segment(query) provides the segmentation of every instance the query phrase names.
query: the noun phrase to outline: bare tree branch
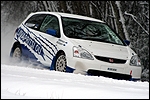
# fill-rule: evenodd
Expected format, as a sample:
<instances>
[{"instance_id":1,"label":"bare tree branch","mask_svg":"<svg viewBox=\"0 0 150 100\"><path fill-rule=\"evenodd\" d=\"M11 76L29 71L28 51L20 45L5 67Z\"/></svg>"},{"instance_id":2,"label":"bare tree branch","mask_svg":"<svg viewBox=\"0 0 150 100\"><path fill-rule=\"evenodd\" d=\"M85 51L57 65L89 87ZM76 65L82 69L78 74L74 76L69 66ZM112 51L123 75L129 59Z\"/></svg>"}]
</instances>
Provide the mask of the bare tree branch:
<instances>
[{"instance_id":1,"label":"bare tree branch","mask_svg":"<svg viewBox=\"0 0 150 100\"><path fill-rule=\"evenodd\" d=\"M134 14L127 13L126 10L124 14L132 17L135 22L145 31L145 34L146 32L149 36L149 32L148 31L143 28L145 27L141 27L143 26L136 20L136 16L132 15Z\"/></svg>"}]
</instances>

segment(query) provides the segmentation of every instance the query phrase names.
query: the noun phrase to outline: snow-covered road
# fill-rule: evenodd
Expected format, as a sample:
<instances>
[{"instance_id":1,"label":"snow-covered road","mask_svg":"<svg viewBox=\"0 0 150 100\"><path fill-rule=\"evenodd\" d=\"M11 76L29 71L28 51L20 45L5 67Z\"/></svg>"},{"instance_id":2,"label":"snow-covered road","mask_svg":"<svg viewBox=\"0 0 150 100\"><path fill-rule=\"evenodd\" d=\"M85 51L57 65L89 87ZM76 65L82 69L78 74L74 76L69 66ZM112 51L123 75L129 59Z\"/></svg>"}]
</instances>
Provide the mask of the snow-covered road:
<instances>
[{"instance_id":1,"label":"snow-covered road","mask_svg":"<svg viewBox=\"0 0 150 100\"><path fill-rule=\"evenodd\" d=\"M38 66L28 66L25 64L21 66L22 65L1 64L1 99L16 99L20 98L21 99L34 98L59 99L109 99L148 99L149 97L149 83L147 82L135 82L131 81L119 80L103 77L91 76L86 76L78 74L68 73L59 72L55 71L50 71L49 69L37 67Z\"/></svg>"}]
</instances>

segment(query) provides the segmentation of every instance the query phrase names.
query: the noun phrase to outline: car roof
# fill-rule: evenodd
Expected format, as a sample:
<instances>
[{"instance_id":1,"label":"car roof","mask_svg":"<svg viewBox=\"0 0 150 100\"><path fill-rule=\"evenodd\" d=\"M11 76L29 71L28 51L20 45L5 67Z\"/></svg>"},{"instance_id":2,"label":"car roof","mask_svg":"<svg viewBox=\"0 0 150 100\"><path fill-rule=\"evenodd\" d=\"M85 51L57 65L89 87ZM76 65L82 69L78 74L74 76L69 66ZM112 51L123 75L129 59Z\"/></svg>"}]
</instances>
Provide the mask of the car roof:
<instances>
[{"instance_id":1,"label":"car roof","mask_svg":"<svg viewBox=\"0 0 150 100\"><path fill-rule=\"evenodd\" d=\"M58 15L64 17L74 18L88 20L95 21L104 23L104 21L94 18L86 16L74 14L67 13L57 12L41 11L39 12L35 12L31 14L49 14Z\"/></svg>"}]
</instances>

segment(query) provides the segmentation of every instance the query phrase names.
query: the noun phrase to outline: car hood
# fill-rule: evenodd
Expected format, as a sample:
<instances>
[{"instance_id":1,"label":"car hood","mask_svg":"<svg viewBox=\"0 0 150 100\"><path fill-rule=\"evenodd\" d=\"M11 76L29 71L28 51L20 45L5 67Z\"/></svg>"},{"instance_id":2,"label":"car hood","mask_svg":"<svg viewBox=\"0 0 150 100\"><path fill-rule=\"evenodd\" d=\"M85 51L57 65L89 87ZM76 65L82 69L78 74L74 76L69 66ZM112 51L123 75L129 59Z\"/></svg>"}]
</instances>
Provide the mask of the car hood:
<instances>
[{"instance_id":1,"label":"car hood","mask_svg":"<svg viewBox=\"0 0 150 100\"><path fill-rule=\"evenodd\" d=\"M128 53L129 49L128 46L123 46L114 44L101 42L86 40L74 39L70 39L72 43L75 43L73 44L77 46L79 45L83 48L85 49L92 54L98 56L108 57L112 58L123 59L128 59L129 57L129 51Z\"/></svg>"}]
</instances>

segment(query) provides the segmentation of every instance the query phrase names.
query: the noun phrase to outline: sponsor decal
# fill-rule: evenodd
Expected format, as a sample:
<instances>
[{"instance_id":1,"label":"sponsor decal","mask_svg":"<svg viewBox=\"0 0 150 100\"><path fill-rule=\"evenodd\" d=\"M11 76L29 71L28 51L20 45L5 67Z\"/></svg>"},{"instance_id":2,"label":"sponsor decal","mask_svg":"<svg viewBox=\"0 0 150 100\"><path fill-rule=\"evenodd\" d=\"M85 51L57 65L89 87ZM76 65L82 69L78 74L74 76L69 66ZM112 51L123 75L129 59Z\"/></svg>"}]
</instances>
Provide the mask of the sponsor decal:
<instances>
[{"instance_id":1,"label":"sponsor decal","mask_svg":"<svg viewBox=\"0 0 150 100\"><path fill-rule=\"evenodd\" d=\"M61 45L66 46L67 42L63 41L65 40L59 39L57 40L59 41L55 42Z\"/></svg>"},{"instance_id":2,"label":"sponsor decal","mask_svg":"<svg viewBox=\"0 0 150 100\"><path fill-rule=\"evenodd\" d=\"M43 60L47 60L46 58L50 59L51 60L52 60L58 50L55 44L54 44L46 38L41 35L39 35L39 37L28 29L25 25L21 24L23 25L17 29L16 32L16 39L20 41L23 44L28 47L31 47L27 49L31 50L30 49L30 48L37 54L41 56L42 56ZM37 58L38 58L38 56L34 54ZM27 52L26 50L25 52Z\"/></svg>"},{"instance_id":3,"label":"sponsor decal","mask_svg":"<svg viewBox=\"0 0 150 100\"><path fill-rule=\"evenodd\" d=\"M21 27L19 27L16 32L16 36L18 40L19 39L24 43L26 44L34 50L35 52L43 57L44 53L41 45L39 45L34 39L33 40L29 34L31 32L28 33L24 31Z\"/></svg>"}]
</instances>

